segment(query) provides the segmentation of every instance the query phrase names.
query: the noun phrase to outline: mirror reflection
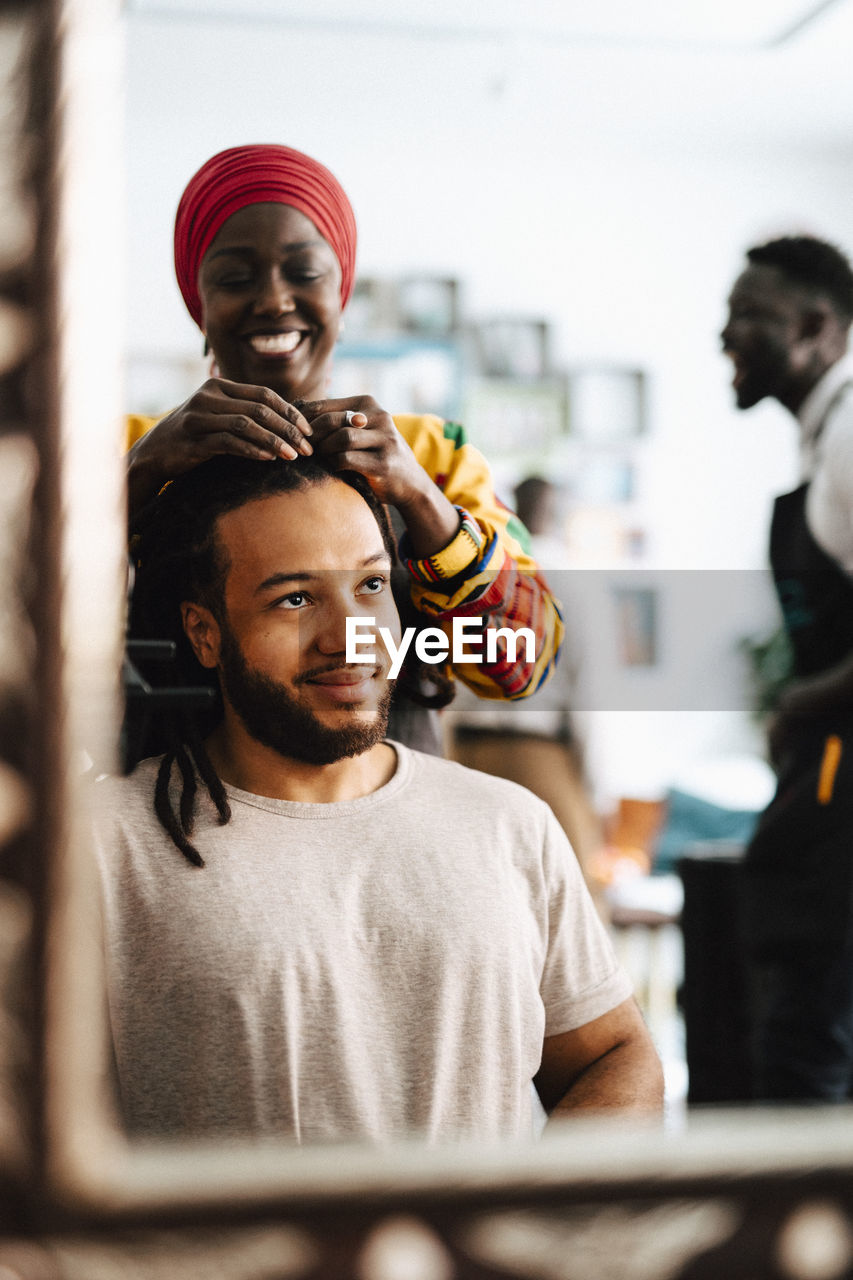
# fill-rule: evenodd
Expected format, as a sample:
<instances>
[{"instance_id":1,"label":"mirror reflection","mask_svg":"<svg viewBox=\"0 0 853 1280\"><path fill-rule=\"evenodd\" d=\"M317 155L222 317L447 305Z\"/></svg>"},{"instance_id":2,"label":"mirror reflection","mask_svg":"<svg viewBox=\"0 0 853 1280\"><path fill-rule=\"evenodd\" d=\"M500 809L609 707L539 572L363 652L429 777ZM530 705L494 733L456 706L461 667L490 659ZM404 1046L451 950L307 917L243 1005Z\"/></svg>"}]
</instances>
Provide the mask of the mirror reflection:
<instances>
[{"instance_id":1,"label":"mirror reflection","mask_svg":"<svg viewBox=\"0 0 853 1280\"><path fill-rule=\"evenodd\" d=\"M195 662L218 675L223 712L206 740L180 725L163 761L147 761L103 798L112 819L100 840L106 894L111 1015L122 1104L132 1130L147 1134L288 1136L298 1140L512 1138L532 1133L532 1083L546 1110L659 1109L663 1082L654 1049L562 832L545 806L513 786L387 739L390 655L377 645L370 659L346 660L346 622L352 616L400 637L390 578L395 542L381 504L359 475L305 457L266 463L222 455L175 479L149 511L137 547L137 602L155 634L176 639L180 621Z\"/></svg>"},{"instance_id":2,"label":"mirror reflection","mask_svg":"<svg viewBox=\"0 0 853 1280\"><path fill-rule=\"evenodd\" d=\"M105 787L100 854L107 906L110 1007L121 1105L131 1133L162 1136L279 1135L291 1139L517 1137L578 1106L660 1113L664 1078L671 1122L691 1103L846 1099L850 1067L847 727L851 670L849 472L850 217L824 119L809 120L792 203L790 124L721 103L717 74L733 55L712 44L670 50L582 48L569 31L549 46L535 24L524 32L376 29L365 13L346 34L333 19L223 22L134 6L127 15L129 200L128 453L135 657L145 677L173 690L124 726L130 778ZM796 78L832 40L832 16L787 40L785 67ZM677 118L648 88L653 79L673 93L687 69L699 89L692 112ZM746 44L743 95L760 74L774 93L784 77ZM172 147L152 156L168 110ZM249 94L238 67L259 66ZM173 641L175 666L155 650Z\"/></svg>"}]
</instances>

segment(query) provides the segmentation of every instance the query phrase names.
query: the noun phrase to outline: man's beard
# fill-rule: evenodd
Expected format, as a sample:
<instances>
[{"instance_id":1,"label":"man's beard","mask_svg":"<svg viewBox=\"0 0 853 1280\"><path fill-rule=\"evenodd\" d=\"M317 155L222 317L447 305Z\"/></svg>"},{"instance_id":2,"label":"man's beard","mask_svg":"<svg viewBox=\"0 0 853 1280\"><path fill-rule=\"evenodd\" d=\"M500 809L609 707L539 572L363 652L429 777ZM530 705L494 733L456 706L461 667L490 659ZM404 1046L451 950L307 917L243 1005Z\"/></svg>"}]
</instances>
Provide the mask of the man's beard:
<instances>
[{"instance_id":1,"label":"man's beard","mask_svg":"<svg viewBox=\"0 0 853 1280\"><path fill-rule=\"evenodd\" d=\"M282 684L249 667L233 635L227 627L221 627L220 676L224 693L251 737L285 757L314 765L327 765L344 758L360 755L382 741L386 733L393 686L387 680L385 693L379 702L372 720L337 728L325 726L309 708L290 695Z\"/></svg>"},{"instance_id":2,"label":"man's beard","mask_svg":"<svg viewBox=\"0 0 853 1280\"><path fill-rule=\"evenodd\" d=\"M777 398L784 393L790 379L790 358L787 349L778 343L769 344L765 342L756 347L746 357L746 375L741 385L736 391L736 401L738 408L742 410L752 408L768 396Z\"/></svg>"}]
</instances>

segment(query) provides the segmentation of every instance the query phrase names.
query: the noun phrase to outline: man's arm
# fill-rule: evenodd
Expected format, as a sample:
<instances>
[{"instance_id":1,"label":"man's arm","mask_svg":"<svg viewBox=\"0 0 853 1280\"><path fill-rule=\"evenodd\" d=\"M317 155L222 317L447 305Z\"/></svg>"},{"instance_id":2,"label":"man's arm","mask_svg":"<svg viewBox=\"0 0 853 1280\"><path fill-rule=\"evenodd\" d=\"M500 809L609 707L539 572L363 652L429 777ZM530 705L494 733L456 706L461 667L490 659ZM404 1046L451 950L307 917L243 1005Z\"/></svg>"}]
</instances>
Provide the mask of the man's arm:
<instances>
[{"instance_id":1,"label":"man's arm","mask_svg":"<svg viewBox=\"0 0 853 1280\"><path fill-rule=\"evenodd\" d=\"M834 713L847 715L853 708L853 653L842 662L816 675L794 681L784 689L780 697L777 710L780 717L791 722L821 719Z\"/></svg>"},{"instance_id":2,"label":"man's arm","mask_svg":"<svg viewBox=\"0 0 853 1280\"><path fill-rule=\"evenodd\" d=\"M630 998L582 1027L544 1039L542 1062L534 1082L543 1107L552 1119L581 1112L618 1109L644 1115L660 1115L663 1108L664 1083L661 1063L634 998Z\"/></svg>"},{"instance_id":3,"label":"man's arm","mask_svg":"<svg viewBox=\"0 0 853 1280\"><path fill-rule=\"evenodd\" d=\"M839 720L847 720L853 710L853 654L840 663L815 675L794 681L783 690L768 726L767 733L770 759L778 767L784 759L792 734L812 723L829 722L834 717Z\"/></svg>"}]
</instances>

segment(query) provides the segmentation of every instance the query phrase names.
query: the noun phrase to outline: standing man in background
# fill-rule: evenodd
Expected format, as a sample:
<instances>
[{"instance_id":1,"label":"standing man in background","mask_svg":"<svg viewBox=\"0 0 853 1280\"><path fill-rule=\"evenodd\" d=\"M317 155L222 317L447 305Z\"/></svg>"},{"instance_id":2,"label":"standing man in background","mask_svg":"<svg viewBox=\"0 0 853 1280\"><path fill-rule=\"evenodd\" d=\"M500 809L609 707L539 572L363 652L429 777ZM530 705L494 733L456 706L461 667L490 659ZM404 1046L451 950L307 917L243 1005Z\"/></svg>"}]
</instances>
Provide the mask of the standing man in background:
<instances>
[{"instance_id":1,"label":"standing man in background","mask_svg":"<svg viewBox=\"0 0 853 1280\"><path fill-rule=\"evenodd\" d=\"M747 410L769 395L796 417L800 436L801 482L794 491L776 499L770 537L770 559L791 650L791 679L780 697L769 734L770 753L778 776L777 790L745 854L741 887L747 957L754 1002L756 1097L766 1100L845 1101L853 1085L853 612L853 363L846 352L853 313L853 272L846 257L834 247L808 235L778 239L747 251L747 266L732 289L721 345L734 364L733 384L738 408Z\"/></svg>"}]
</instances>

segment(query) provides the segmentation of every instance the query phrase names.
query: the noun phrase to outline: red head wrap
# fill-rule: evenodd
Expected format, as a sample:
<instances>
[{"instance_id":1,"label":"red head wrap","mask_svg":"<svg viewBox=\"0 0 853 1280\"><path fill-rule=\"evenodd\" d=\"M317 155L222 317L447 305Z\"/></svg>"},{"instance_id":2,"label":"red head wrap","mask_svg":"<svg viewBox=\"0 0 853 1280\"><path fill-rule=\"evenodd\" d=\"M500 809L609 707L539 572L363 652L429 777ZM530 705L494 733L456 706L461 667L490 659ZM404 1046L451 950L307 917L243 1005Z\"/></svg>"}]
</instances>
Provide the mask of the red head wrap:
<instances>
[{"instance_id":1,"label":"red head wrap","mask_svg":"<svg viewBox=\"0 0 853 1280\"><path fill-rule=\"evenodd\" d=\"M353 290L357 225L346 193L328 169L307 155L282 145L252 145L226 149L209 159L190 180L180 200L175 223L174 246L177 281L187 307L195 322L201 326L202 310L198 287L198 272L204 254L225 221L244 206L264 202L287 203L307 216L335 252L341 267L341 302L345 306Z\"/></svg>"}]
</instances>

